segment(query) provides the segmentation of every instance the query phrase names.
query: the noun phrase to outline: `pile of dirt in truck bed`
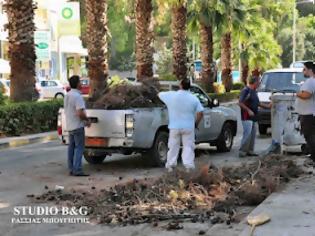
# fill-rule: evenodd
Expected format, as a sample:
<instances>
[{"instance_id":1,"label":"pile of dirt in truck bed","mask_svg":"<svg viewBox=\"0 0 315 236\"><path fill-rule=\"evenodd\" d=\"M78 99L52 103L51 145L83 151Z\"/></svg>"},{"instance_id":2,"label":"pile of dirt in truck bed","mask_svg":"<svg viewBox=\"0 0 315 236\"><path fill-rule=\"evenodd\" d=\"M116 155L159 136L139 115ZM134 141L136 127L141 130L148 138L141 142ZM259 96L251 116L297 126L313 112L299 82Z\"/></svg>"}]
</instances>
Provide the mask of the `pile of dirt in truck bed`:
<instances>
[{"instance_id":1,"label":"pile of dirt in truck bed","mask_svg":"<svg viewBox=\"0 0 315 236\"><path fill-rule=\"evenodd\" d=\"M112 187L108 189L96 189L94 187L89 191L81 192L61 190L49 191L40 196L34 197L36 202L44 202L51 201L57 204L77 207L84 206L88 206L90 219L99 223L119 225L150 223L157 225L159 221L168 220L182 220L187 219L193 222L203 222L208 220L214 223L226 222L228 223L234 221L237 214L236 209L240 206L255 206L262 202L266 197L279 188L282 183L290 181L291 178L296 178L304 173L291 159L278 155L272 155L251 164L246 164L236 167L224 167L219 169L214 166L204 166L200 169L192 173L187 173L183 171L177 171L165 175L157 179L152 179L134 180L130 182Z\"/></svg>"},{"instance_id":2,"label":"pile of dirt in truck bed","mask_svg":"<svg viewBox=\"0 0 315 236\"><path fill-rule=\"evenodd\" d=\"M139 84L136 85L125 83L109 88L107 88L102 96L96 101L92 103L88 103L88 108L107 109L117 109L140 108L153 107L162 104L158 97L158 93L160 88L159 81L156 79L148 79Z\"/></svg>"}]
</instances>

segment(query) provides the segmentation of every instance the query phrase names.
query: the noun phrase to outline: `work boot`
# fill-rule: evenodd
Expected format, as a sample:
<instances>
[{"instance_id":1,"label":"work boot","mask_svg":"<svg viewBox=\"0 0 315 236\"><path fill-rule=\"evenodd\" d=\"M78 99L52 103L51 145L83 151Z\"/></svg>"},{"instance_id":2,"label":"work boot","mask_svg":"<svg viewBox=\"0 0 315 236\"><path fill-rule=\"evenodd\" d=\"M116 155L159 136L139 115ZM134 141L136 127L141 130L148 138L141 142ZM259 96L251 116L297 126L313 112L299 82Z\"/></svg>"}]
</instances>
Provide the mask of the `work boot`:
<instances>
[{"instance_id":1,"label":"work boot","mask_svg":"<svg viewBox=\"0 0 315 236\"><path fill-rule=\"evenodd\" d=\"M247 153L243 151L240 150L239 153L239 158L242 158L247 156Z\"/></svg>"},{"instance_id":2,"label":"work boot","mask_svg":"<svg viewBox=\"0 0 315 236\"><path fill-rule=\"evenodd\" d=\"M247 156L260 156L258 154L252 151L248 151L250 152L247 152Z\"/></svg>"}]
</instances>

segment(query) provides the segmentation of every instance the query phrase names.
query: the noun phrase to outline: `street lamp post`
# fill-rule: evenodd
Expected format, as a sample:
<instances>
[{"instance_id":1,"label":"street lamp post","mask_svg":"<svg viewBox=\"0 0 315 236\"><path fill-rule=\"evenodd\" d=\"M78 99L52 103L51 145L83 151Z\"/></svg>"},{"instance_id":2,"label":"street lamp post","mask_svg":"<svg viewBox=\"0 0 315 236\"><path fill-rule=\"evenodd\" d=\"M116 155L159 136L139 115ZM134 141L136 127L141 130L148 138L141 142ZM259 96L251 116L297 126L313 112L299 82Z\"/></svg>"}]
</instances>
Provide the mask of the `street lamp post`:
<instances>
[{"instance_id":1,"label":"street lamp post","mask_svg":"<svg viewBox=\"0 0 315 236\"><path fill-rule=\"evenodd\" d=\"M293 52L293 64L296 60L296 25L297 13L296 6L299 4L307 3L311 3L315 4L315 0L307 0L296 2L296 0L294 0L293 3L293 31L292 36Z\"/></svg>"}]
</instances>

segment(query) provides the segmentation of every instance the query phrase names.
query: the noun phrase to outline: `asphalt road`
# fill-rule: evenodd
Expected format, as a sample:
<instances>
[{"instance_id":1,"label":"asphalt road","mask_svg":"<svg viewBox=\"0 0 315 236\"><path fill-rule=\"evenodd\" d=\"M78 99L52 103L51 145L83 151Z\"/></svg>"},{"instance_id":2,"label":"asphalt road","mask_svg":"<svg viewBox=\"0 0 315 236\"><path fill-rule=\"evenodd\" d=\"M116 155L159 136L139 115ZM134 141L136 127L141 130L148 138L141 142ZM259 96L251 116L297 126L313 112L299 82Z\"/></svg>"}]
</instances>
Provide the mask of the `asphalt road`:
<instances>
[{"instance_id":1,"label":"asphalt road","mask_svg":"<svg viewBox=\"0 0 315 236\"><path fill-rule=\"evenodd\" d=\"M144 157L137 155L130 156L114 155L106 159L102 165L93 166L88 164L84 161L84 170L92 175L89 177L74 177L68 176L68 172L66 166L66 147L61 145L59 141L54 141L45 143L29 145L17 148L1 150L0 157L0 235L35 235L134 235L156 235L161 234L147 225L119 228L114 228L81 224L15 224L11 223L14 213L13 207L18 206L27 206L32 205L31 200L25 196L29 194L40 194L44 192L46 186L50 189L54 189L56 185L64 186L67 189L83 189L90 190L93 185L97 188L102 188L137 178L160 176L165 172L164 168L152 168ZM196 161L197 166L211 162L217 166L237 164L250 161L250 158L239 159L237 150L240 142L241 127L239 127L238 134L234 141L234 145L232 151L228 153L216 153L215 148L212 148L208 145L199 145ZM207 224L192 224L185 226L185 232L181 232L181 235L192 235L204 228L208 230L208 235L210 226ZM212 228L217 233L211 235L237 235L241 232L223 225ZM269 145L271 141L270 136L262 137L258 136L256 147L257 151L265 150ZM165 231L163 235L172 235L176 233ZM222 230L222 234L220 234L220 226Z\"/></svg>"}]
</instances>

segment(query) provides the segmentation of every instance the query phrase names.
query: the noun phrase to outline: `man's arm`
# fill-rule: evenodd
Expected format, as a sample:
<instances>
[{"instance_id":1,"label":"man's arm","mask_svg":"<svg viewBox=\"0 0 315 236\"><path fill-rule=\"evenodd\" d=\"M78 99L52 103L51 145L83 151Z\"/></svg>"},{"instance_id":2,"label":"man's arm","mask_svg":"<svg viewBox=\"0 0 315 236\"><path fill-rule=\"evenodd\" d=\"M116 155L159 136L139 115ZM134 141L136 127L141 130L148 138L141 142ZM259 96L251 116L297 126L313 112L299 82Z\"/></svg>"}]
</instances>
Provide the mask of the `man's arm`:
<instances>
[{"instance_id":1,"label":"man's arm","mask_svg":"<svg viewBox=\"0 0 315 236\"><path fill-rule=\"evenodd\" d=\"M254 116L254 112L244 103L248 98L248 96L250 96L249 92L247 88L246 88L242 90L240 96L239 103L238 103L241 108L242 109L248 112L249 116Z\"/></svg>"},{"instance_id":2,"label":"man's arm","mask_svg":"<svg viewBox=\"0 0 315 236\"><path fill-rule=\"evenodd\" d=\"M268 103L270 104L261 103L260 101L259 106L260 107L267 109L271 109L272 105L272 102Z\"/></svg>"},{"instance_id":3,"label":"man's arm","mask_svg":"<svg viewBox=\"0 0 315 236\"><path fill-rule=\"evenodd\" d=\"M299 92L295 95L301 99L306 100L310 98L311 98L312 94L310 92L306 91L301 91Z\"/></svg>"},{"instance_id":4,"label":"man's arm","mask_svg":"<svg viewBox=\"0 0 315 236\"><path fill-rule=\"evenodd\" d=\"M91 123L87 116L85 108L85 103L82 97L81 96L78 100L77 98L76 105L76 113L79 118L83 121L85 121L86 126L88 127L92 124Z\"/></svg>"},{"instance_id":5,"label":"man's arm","mask_svg":"<svg viewBox=\"0 0 315 236\"><path fill-rule=\"evenodd\" d=\"M195 128L198 128L200 122L203 117L203 112L197 112L195 124Z\"/></svg>"},{"instance_id":6,"label":"man's arm","mask_svg":"<svg viewBox=\"0 0 315 236\"><path fill-rule=\"evenodd\" d=\"M248 112L249 116L254 116L254 112L247 106L243 103L244 102L239 101L239 105L240 107Z\"/></svg>"}]
</instances>

